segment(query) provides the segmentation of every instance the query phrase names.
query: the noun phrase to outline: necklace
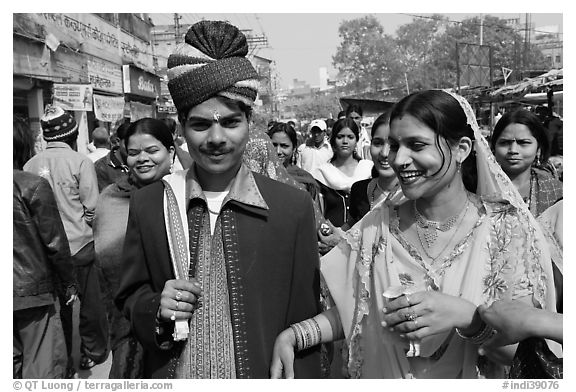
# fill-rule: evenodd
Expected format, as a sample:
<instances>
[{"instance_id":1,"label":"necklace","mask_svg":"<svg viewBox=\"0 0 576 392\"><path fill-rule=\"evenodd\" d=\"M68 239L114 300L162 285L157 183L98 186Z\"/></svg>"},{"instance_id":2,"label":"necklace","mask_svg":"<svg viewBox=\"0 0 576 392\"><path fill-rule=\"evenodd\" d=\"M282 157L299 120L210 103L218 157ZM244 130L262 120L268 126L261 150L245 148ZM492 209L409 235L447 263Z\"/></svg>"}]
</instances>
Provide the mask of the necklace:
<instances>
[{"instance_id":1,"label":"necklace","mask_svg":"<svg viewBox=\"0 0 576 392\"><path fill-rule=\"evenodd\" d=\"M207 204L207 208L210 213L214 215L219 215L220 211L219 209L219 211L215 211L211 210L209 206Z\"/></svg>"},{"instance_id":2,"label":"necklace","mask_svg":"<svg viewBox=\"0 0 576 392\"><path fill-rule=\"evenodd\" d=\"M453 234L447 242L446 240L446 244L435 257L430 254L424 245L424 241L428 247L432 247L428 243L425 236L426 232L424 233L425 241L422 240L422 236L421 231L417 223L416 228L418 238L422 248L427 256L431 259L433 264L437 258L441 256L452 242L458 230L454 230ZM460 218L456 227L460 227L469 208L470 202L468 198L466 204L463 209L458 215ZM435 234L437 238L437 233L435 233Z\"/></svg>"},{"instance_id":3,"label":"necklace","mask_svg":"<svg viewBox=\"0 0 576 392\"><path fill-rule=\"evenodd\" d=\"M383 193L384 193L384 191L380 186L377 179L375 179L375 185L372 190L371 195L371 199L369 203L371 209L373 208L377 199L376 196L376 191L379 190Z\"/></svg>"},{"instance_id":4,"label":"necklace","mask_svg":"<svg viewBox=\"0 0 576 392\"><path fill-rule=\"evenodd\" d=\"M467 201L465 205L459 213L449 218L443 222L439 222L428 220L419 212L416 205L416 201L413 203L416 227L419 237L422 230L427 247L430 248L434 245L438 237L437 230L445 232L453 228L463 211L468 208L469 201L467 197Z\"/></svg>"}]
</instances>

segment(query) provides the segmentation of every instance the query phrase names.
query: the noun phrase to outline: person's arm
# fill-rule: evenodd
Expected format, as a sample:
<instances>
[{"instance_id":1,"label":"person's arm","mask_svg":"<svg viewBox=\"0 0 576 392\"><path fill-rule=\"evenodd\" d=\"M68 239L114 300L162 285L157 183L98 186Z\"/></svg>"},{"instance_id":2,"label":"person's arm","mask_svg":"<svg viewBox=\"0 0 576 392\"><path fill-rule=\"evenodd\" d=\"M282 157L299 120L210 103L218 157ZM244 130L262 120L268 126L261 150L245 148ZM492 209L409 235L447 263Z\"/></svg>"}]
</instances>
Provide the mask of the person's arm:
<instances>
[{"instance_id":1,"label":"person's arm","mask_svg":"<svg viewBox=\"0 0 576 392\"><path fill-rule=\"evenodd\" d=\"M298 351L297 336L294 328L292 327L281 332L275 341L270 372L272 378L294 378L294 362L295 352ZM320 332L320 339L314 342L315 344L326 343L342 339L344 338L344 333L337 309L335 306L326 311L313 317L314 322L318 325ZM309 328L308 320L299 323L304 328Z\"/></svg>"},{"instance_id":2,"label":"person's arm","mask_svg":"<svg viewBox=\"0 0 576 392\"><path fill-rule=\"evenodd\" d=\"M84 209L84 219L89 226L92 226L99 193L98 183L94 164L89 159L85 159L80 163L79 182L79 197Z\"/></svg>"},{"instance_id":3,"label":"person's arm","mask_svg":"<svg viewBox=\"0 0 576 392\"><path fill-rule=\"evenodd\" d=\"M530 337L540 337L550 339L562 344L563 342L563 316L562 314L539 309L515 300L504 300L495 302L489 307L481 305L478 309L480 315L484 321L498 331L497 335L485 344L486 348L492 348L519 342Z\"/></svg>"},{"instance_id":4,"label":"person's arm","mask_svg":"<svg viewBox=\"0 0 576 392\"><path fill-rule=\"evenodd\" d=\"M76 295L77 291L77 285L73 273L73 267L70 255L69 245L65 230L61 219L56 201L51 187L47 180L41 179L30 201L30 209L31 215L46 250L46 254L52 270L56 273L64 289L67 293L67 300L70 300L72 295Z\"/></svg>"},{"instance_id":5,"label":"person's arm","mask_svg":"<svg viewBox=\"0 0 576 392\"><path fill-rule=\"evenodd\" d=\"M169 349L173 346L171 334L175 323L171 321L158 325L157 317L161 299L161 293L153 291L148 264L142 241L141 231L147 229L140 226L138 214L138 191L130 198L129 215L124 244L120 276L120 284L114 300L116 306L123 311L124 315L130 322L132 331L143 346L150 350Z\"/></svg>"}]
</instances>

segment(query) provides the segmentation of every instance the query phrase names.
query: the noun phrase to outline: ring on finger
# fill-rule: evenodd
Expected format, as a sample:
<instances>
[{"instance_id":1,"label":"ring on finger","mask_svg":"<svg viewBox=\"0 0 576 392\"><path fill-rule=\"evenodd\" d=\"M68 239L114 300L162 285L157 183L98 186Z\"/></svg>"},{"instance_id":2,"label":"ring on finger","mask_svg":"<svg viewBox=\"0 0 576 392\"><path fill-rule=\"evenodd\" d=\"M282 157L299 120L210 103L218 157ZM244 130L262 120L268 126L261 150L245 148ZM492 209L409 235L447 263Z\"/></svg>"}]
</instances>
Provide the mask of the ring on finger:
<instances>
[{"instance_id":1,"label":"ring on finger","mask_svg":"<svg viewBox=\"0 0 576 392\"><path fill-rule=\"evenodd\" d=\"M176 301L176 309L179 310L179 306L180 302L178 301Z\"/></svg>"},{"instance_id":2,"label":"ring on finger","mask_svg":"<svg viewBox=\"0 0 576 392\"><path fill-rule=\"evenodd\" d=\"M174 310L171 316L170 315L170 320L175 321L176 319L176 313Z\"/></svg>"},{"instance_id":3,"label":"ring on finger","mask_svg":"<svg viewBox=\"0 0 576 392\"><path fill-rule=\"evenodd\" d=\"M412 320L412 314L410 313L405 313L404 316L405 320L408 321Z\"/></svg>"},{"instance_id":4,"label":"ring on finger","mask_svg":"<svg viewBox=\"0 0 576 392\"><path fill-rule=\"evenodd\" d=\"M408 315L407 319L411 321L415 321L415 319L419 316L414 312L413 312Z\"/></svg>"},{"instance_id":5,"label":"ring on finger","mask_svg":"<svg viewBox=\"0 0 576 392\"><path fill-rule=\"evenodd\" d=\"M419 328L418 323L416 318L415 317L412 321L414 322L414 330L417 330Z\"/></svg>"},{"instance_id":6,"label":"ring on finger","mask_svg":"<svg viewBox=\"0 0 576 392\"><path fill-rule=\"evenodd\" d=\"M178 292L177 290L175 298L176 301L180 301L182 298L182 294L179 290Z\"/></svg>"},{"instance_id":7,"label":"ring on finger","mask_svg":"<svg viewBox=\"0 0 576 392\"><path fill-rule=\"evenodd\" d=\"M410 301L409 296L410 295L406 294L404 295L407 302L407 306L411 306L412 305Z\"/></svg>"}]
</instances>

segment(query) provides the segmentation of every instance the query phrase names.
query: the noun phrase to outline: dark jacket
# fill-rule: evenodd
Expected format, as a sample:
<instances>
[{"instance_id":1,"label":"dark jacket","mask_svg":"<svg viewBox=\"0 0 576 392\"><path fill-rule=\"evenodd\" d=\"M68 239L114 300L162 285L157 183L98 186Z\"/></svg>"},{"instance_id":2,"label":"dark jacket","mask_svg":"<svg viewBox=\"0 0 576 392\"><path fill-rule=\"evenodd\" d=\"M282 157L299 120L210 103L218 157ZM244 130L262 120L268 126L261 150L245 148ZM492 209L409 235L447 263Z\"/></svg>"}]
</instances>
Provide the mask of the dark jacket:
<instances>
[{"instance_id":1,"label":"dark jacket","mask_svg":"<svg viewBox=\"0 0 576 392\"><path fill-rule=\"evenodd\" d=\"M329 220L336 227L340 227L350 219L350 195L347 191L333 189L318 181L323 200L324 212L324 217Z\"/></svg>"},{"instance_id":2,"label":"dark jacket","mask_svg":"<svg viewBox=\"0 0 576 392\"><path fill-rule=\"evenodd\" d=\"M115 149L105 156L97 160L94 164L97 177L99 192L102 192L108 185L113 184L120 178L124 176L127 177L129 172L128 168L120 159L117 155L117 151Z\"/></svg>"},{"instance_id":3,"label":"dark jacket","mask_svg":"<svg viewBox=\"0 0 576 392\"><path fill-rule=\"evenodd\" d=\"M257 187L268 206L268 211L232 200L228 202L233 212L237 226L238 246L238 271L242 284L241 294L243 305L240 328L233 323L235 341L240 336L245 351L240 354L247 360L241 365L249 370L243 377L256 378L268 378L274 343L277 335L293 323L301 321L319 313L319 263L312 203L308 193L254 173ZM157 182L135 192L130 201L128 227L126 235L120 287L116 299L117 307L123 308L135 334L146 350L145 359L145 376L155 378L170 377L170 359L178 356L181 344L174 344L172 348L162 350L155 334L155 320L162 290L166 281L174 278L170 259L162 205L163 195L163 183ZM296 354L295 364L295 376L299 378L320 378L320 363L319 346ZM173 324L166 329L172 333Z\"/></svg>"},{"instance_id":4,"label":"dark jacket","mask_svg":"<svg viewBox=\"0 0 576 392\"><path fill-rule=\"evenodd\" d=\"M64 286L68 287L74 284L74 280L68 242L53 193L48 181L39 176L19 170L13 170L13 297L35 296L55 292L53 274L57 275Z\"/></svg>"},{"instance_id":5,"label":"dark jacket","mask_svg":"<svg viewBox=\"0 0 576 392\"><path fill-rule=\"evenodd\" d=\"M357 222L365 215L370 211L370 204L367 193L368 185L372 179L371 178L359 181L358 181L353 184L351 188L350 197L350 215L354 223Z\"/></svg>"}]
</instances>

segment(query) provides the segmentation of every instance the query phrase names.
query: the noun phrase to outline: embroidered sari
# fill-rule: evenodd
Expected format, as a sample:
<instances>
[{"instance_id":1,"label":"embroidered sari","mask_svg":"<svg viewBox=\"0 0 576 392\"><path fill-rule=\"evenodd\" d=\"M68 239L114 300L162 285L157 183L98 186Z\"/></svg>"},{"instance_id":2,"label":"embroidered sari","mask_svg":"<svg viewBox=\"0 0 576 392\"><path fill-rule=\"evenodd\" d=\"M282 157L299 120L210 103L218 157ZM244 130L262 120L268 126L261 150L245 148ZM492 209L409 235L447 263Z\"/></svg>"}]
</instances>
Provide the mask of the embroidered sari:
<instances>
[{"instance_id":1,"label":"embroidered sari","mask_svg":"<svg viewBox=\"0 0 576 392\"><path fill-rule=\"evenodd\" d=\"M461 297L475 304L489 304L498 299L522 299L537 307L554 311L555 297L550 256L543 234L516 189L496 162L476 123L472 110L464 98L451 94L461 105L475 134L474 145L479 175L478 188L474 201L480 215L475 225L447 256L431 264L427 263L413 246L402 237L399 228L398 205L407 201L394 202L390 199L376 207L346 233L345 238L330 252L321 258L321 271L338 310L349 348L348 371L352 378L474 378L484 376L476 346L458 336L454 330L422 339L420 357L407 358L408 343L401 340L397 334L381 326L384 291L391 286L404 285L414 292L426 289ZM491 372L487 375L502 377L503 373Z\"/></svg>"}]
</instances>

